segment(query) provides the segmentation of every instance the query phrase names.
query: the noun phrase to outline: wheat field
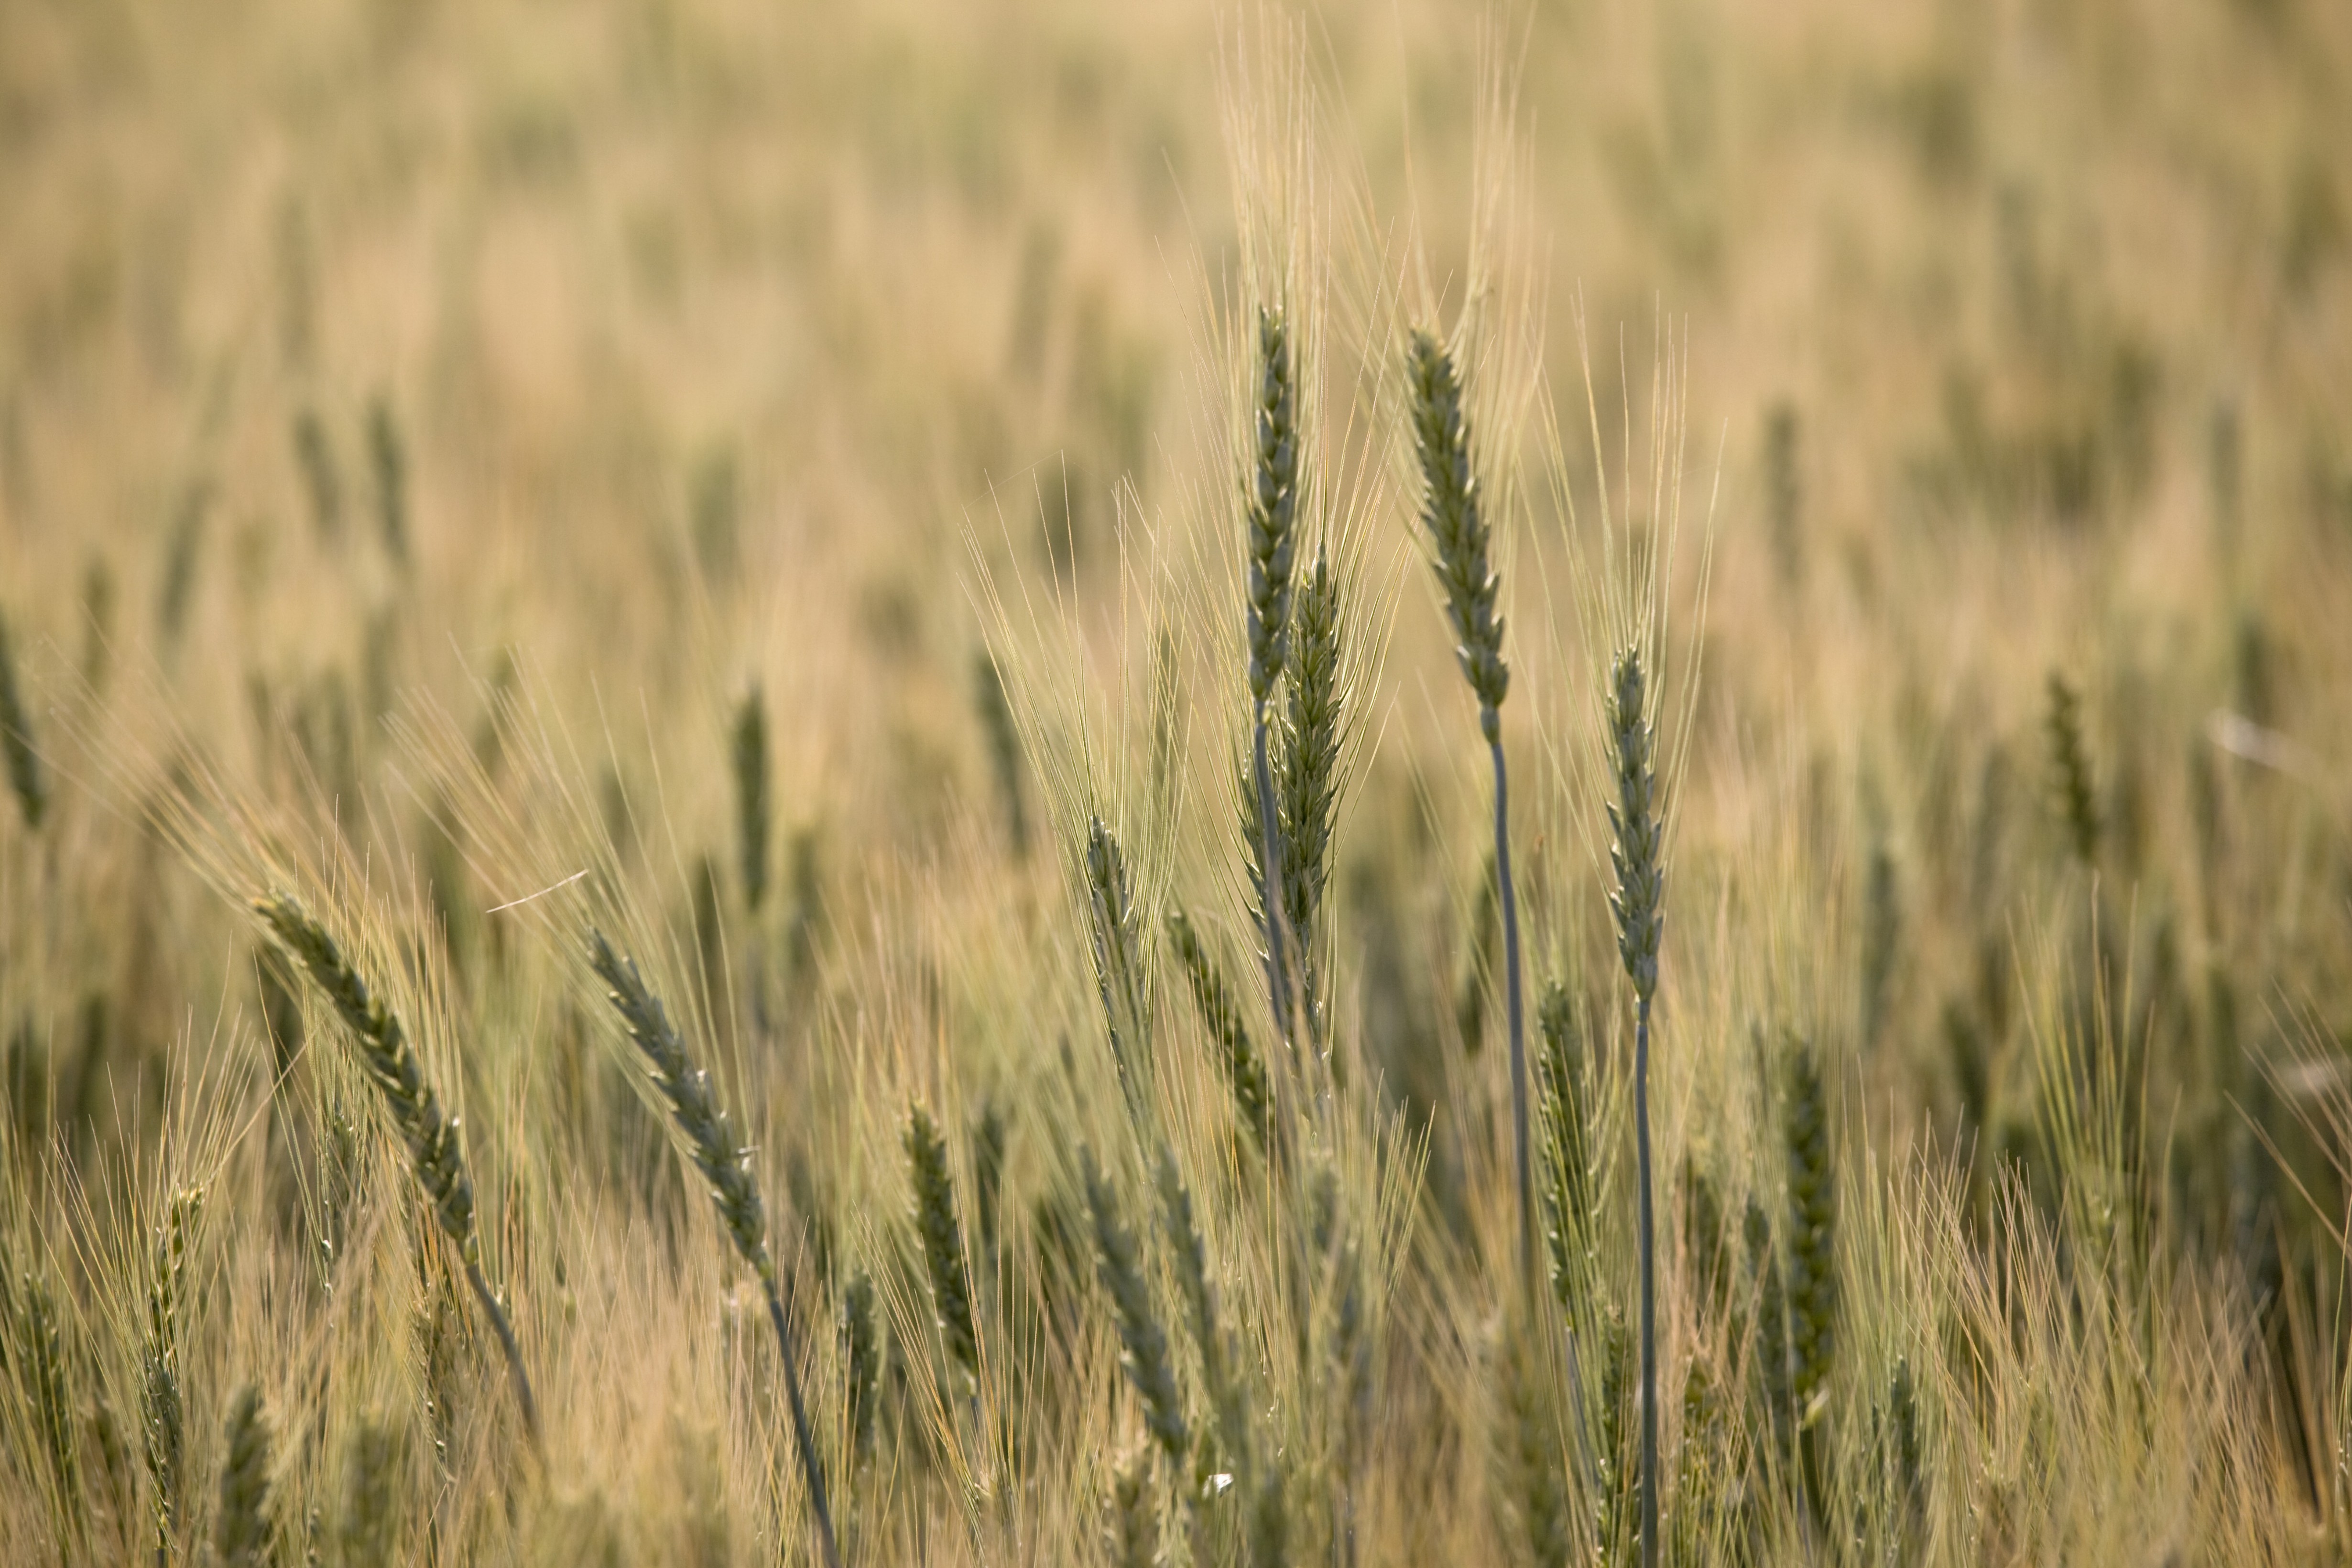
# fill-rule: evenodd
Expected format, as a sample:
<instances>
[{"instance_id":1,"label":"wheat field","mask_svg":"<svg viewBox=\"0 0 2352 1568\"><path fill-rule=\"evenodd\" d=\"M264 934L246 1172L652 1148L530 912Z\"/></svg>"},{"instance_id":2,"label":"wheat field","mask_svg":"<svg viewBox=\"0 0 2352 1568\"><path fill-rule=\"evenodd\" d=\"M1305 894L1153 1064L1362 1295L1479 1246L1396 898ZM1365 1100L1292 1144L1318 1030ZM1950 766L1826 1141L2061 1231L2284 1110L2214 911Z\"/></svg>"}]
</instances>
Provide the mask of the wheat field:
<instances>
[{"instance_id":1,"label":"wheat field","mask_svg":"<svg viewBox=\"0 0 2352 1568\"><path fill-rule=\"evenodd\" d=\"M2352 11L2327 0L2011 0L1160 5L342 0L315 6L9 0L0 45L0 1561L263 1563L2346 1563L2352 1541Z\"/></svg>"}]
</instances>

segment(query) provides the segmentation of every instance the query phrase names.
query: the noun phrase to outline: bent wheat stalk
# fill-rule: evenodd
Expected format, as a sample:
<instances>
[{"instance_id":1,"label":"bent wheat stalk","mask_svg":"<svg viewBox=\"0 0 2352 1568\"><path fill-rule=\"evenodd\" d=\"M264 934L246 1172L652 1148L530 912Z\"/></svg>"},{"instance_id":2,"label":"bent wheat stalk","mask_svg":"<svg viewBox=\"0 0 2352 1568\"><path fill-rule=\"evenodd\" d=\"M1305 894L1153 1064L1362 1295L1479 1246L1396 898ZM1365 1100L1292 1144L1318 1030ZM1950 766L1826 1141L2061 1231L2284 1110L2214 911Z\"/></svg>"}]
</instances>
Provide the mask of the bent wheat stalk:
<instances>
[{"instance_id":1,"label":"bent wheat stalk","mask_svg":"<svg viewBox=\"0 0 2352 1568\"><path fill-rule=\"evenodd\" d=\"M458 1252L468 1284L494 1330L506 1357L532 1450L544 1456L536 1405L510 1321L483 1275L471 1184L464 1163L457 1119L446 1117L396 1016L371 990L331 935L293 897L279 895L257 900L253 906L335 1009L357 1045L364 1073L377 1087L410 1155L413 1173L432 1205L436 1219Z\"/></svg>"},{"instance_id":2,"label":"bent wheat stalk","mask_svg":"<svg viewBox=\"0 0 2352 1568\"><path fill-rule=\"evenodd\" d=\"M763 1204L750 1173L750 1152L735 1141L724 1112L716 1106L708 1072L695 1066L658 998L647 988L634 961L618 955L601 932L591 932L592 965L641 1054L686 1142L686 1152L707 1182L734 1248L759 1278L780 1346L790 1417L826 1568L841 1568L824 1477L804 1404L784 1298L791 1282L775 1266L766 1240Z\"/></svg>"}]
</instances>

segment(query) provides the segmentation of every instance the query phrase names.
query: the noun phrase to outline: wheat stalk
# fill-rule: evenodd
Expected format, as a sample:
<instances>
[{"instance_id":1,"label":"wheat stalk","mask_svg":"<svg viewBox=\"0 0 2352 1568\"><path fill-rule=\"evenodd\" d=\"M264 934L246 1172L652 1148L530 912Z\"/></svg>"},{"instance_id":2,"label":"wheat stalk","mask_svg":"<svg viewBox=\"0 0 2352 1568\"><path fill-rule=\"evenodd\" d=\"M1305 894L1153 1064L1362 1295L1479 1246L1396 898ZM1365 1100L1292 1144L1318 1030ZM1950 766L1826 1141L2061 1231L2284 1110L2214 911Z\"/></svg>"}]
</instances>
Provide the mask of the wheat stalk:
<instances>
[{"instance_id":1,"label":"wheat stalk","mask_svg":"<svg viewBox=\"0 0 2352 1568\"><path fill-rule=\"evenodd\" d=\"M395 1014L373 994L332 936L289 895L258 900L253 907L332 1005L358 1048L362 1068L379 1090L410 1156L412 1173L428 1199L441 1228L457 1249L466 1278L502 1347L532 1448L540 1450L541 1432L535 1403L510 1321L482 1273L472 1186L464 1163L456 1119L446 1117Z\"/></svg>"},{"instance_id":2,"label":"wheat stalk","mask_svg":"<svg viewBox=\"0 0 2352 1568\"><path fill-rule=\"evenodd\" d=\"M693 1064L661 1001L647 988L633 959L620 957L600 931L591 933L593 969L609 989L609 997L646 1062L652 1080L668 1106L690 1158L708 1184L724 1226L740 1257L760 1279L781 1351L790 1416L824 1557L829 1568L840 1568L824 1469L804 1405L784 1299L791 1283L776 1268L767 1244L762 1201L750 1172L750 1152L735 1141L724 1112L716 1106L708 1073Z\"/></svg>"},{"instance_id":3,"label":"wheat stalk","mask_svg":"<svg viewBox=\"0 0 2352 1568\"><path fill-rule=\"evenodd\" d=\"M1651 1012L1656 988L1663 920L1663 816L1654 764L1653 728L1642 658L1638 647L1627 647L1612 661L1606 714L1616 798L1606 807L1612 836L1611 857L1616 885L1611 895L1622 963L1636 994L1635 1098L1640 1269L1642 1458L1642 1558L1643 1568L1654 1568L1657 1558L1657 1435L1654 1221L1648 1077Z\"/></svg>"},{"instance_id":4,"label":"wheat stalk","mask_svg":"<svg viewBox=\"0 0 2352 1568\"><path fill-rule=\"evenodd\" d=\"M1496 613L1500 583L1489 567L1489 525L1472 461L1471 440L1458 372L1451 353L1425 331L1413 331L1409 351L1410 409L1425 491L1423 511L1461 668L1479 704L1480 729L1488 745L1494 778L1495 872L1504 927L1515 1163L1519 1209L1519 1258L1522 1288L1531 1295L1535 1289L1536 1208L1533 1186L1517 909L1509 851L1507 776L1500 736L1499 710L1507 694L1510 672L1502 654L1503 619Z\"/></svg>"}]
</instances>

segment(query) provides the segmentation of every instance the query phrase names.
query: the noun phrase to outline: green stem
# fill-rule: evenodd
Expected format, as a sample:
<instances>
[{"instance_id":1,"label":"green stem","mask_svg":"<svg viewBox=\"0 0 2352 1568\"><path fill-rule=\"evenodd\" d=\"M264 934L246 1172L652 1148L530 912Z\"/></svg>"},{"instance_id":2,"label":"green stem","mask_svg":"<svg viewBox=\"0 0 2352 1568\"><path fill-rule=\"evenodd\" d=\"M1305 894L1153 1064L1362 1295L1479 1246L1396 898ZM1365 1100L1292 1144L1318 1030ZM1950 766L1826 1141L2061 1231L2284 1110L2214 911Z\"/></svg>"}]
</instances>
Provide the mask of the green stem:
<instances>
[{"instance_id":1,"label":"green stem","mask_svg":"<svg viewBox=\"0 0 2352 1568\"><path fill-rule=\"evenodd\" d=\"M817 1527L822 1555L827 1568L841 1568L822 1463L815 1450L812 1430L802 1394L796 1360L782 1300L774 1281L763 1281L772 1321L779 1340L790 1416L793 1424L796 1446Z\"/></svg>"},{"instance_id":2,"label":"green stem","mask_svg":"<svg viewBox=\"0 0 2352 1568\"><path fill-rule=\"evenodd\" d=\"M1496 863L1505 937L1507 1000L1516 1169L1520 1215L1520 1262L1523 1285L1532 1301L1538 1279L1536 1242L1537 1230L1532 1180L1528 1086L1521 999L1520 950L1507 827L1507 782L1503 750L1498 736L1489 741L1495 780Z\"/></svg>"},{"instance_id":3,"label":"green stem","mask_svg":"<svg viewBox=\"0 0 2352 1568\"><path fill-rule=\"evenodd\" d=\"M535 1453L544 1461L544 1452L535 1402L511 1325L488 1285L478 1262L468 1258L465 1265L466 1277L490 1322L507 1359L529 1439Z\"/></svg>"},{"instance_id":4,"label":"green stem","mask_svg":"<svg viewBox=\"0 0 2352 1568\"><path fill-rule=\"evenodd\" d=\"M1658 1434L1654 1310L1654 1245L1647 1083L1651 1003L1646 996L1638 999L1635 1064L1639 1220L1642 1447L1642 1489L1641 1558L1643 1568L1656 1568L1658 1531Z\"/></svg>"}]
</instances>

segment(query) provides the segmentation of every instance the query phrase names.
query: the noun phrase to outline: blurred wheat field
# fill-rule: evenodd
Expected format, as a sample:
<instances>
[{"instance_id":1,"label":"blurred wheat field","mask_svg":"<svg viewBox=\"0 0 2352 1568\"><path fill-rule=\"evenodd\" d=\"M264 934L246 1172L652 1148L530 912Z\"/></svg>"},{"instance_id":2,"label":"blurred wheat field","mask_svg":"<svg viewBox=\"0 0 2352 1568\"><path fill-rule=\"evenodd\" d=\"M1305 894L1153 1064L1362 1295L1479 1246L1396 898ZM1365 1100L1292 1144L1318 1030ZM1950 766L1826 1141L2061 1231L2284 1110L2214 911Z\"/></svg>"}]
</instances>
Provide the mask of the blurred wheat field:
<instances>
[{"instance_id":1,"label":"blurred wheat field","mask_svg":"<svg viewBox=\"0 0 2352 1568\"><path fill-rule=\"evenodd\" d=\"M2352 789L2351 13L2325 0L1325 7L621 4L11 5L0 11L0 1559L53 1562L2338 1563L2352 1559ZM1643 991L1625 826L1636 795L1661 813L1664 944ZM1642 1394L1636 1037L1646 1042L1657 1383ZM1445 422L1416 331L1458 376L1466 492L1444 531ZM1627 650L1655 791L1621 738Z\"/></svg>"}]
</instances>

